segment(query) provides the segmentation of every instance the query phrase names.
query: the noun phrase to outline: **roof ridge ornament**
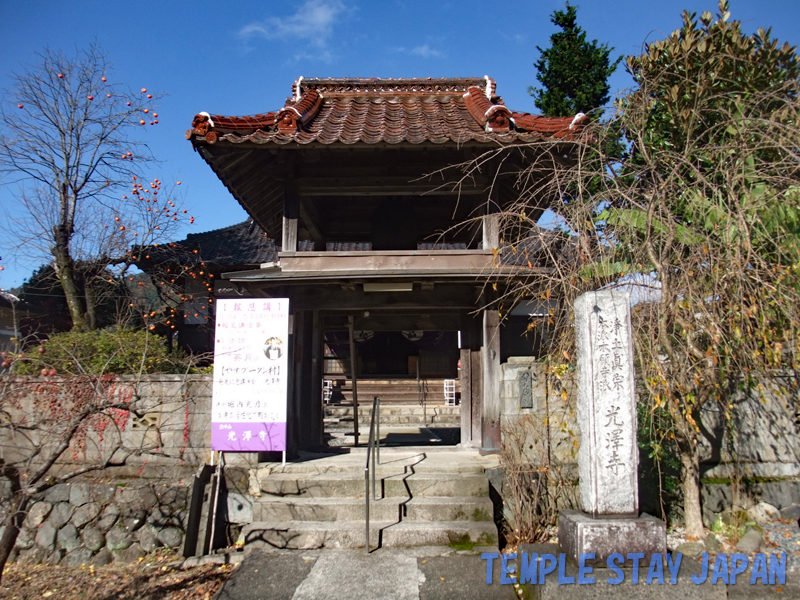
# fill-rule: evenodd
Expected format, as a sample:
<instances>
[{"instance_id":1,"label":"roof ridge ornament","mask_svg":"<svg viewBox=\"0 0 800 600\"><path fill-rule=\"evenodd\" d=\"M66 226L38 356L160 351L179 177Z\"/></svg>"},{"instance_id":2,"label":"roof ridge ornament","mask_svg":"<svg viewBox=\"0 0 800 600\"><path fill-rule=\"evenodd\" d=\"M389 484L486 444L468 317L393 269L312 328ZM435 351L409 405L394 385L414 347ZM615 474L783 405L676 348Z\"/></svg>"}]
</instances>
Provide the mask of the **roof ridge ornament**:
<instances>
[{"instance_id":1,"label":"roof ridge ornament","mask_svg":"<svg viewBox=\"0 0 800 600\"><path fill-rule=\"evenodd\" d=\"M301 98L302 93L301 90L301 85L304 78L302 75L296 80L295 85L295 102L299 101Z\"/></svg>"},{"instance_id":2,"label":"roof ridge ornament","mask_svg":"<svg viewBox=\"0 0 800 600\"><path fill-rule=\"evenodd\" d=\"M494 104L490 98L486 97L483 90L476 86L472 86L463 96L464 100L468 110L475 120L488 132L509 132L511 127L512 115L510 110L504 104Z\"/></svg>"},{"instance_id":3,"label":"roof ridge ornament","mask_svg":"<svg viewBox=\"0 0 800 600\"><path fill-rule=\"evenodd\" d=\"M199 113L198 114L207 118L207 121L210 127L214 128L214 123L212 119L210 114L207 112L203 111Z\"/></svg>"},{"instance_id":4,"label":"roof ridge ornament","mask_svg":"<svg viewBox=\"0 0 800 600\"><path fill-rule=\"evenodd\" d=\"M287 105L277 113L275 121L277 124L279 133L292 134L296 132L316 115L321 107L323 100L322 94L316 89L312 87L305 90L293 106Z\"/></svg>"},{"instance_id":5,"label":"roof ridge ornament","mask_svg":"<svg viewBox=\"0 0 800 600\"><path fill-rule=\"evenodd\" d=\"M578 112L572 120L571 124L569 126L569 130L573 130L577 126L581 124L585 120L586 116L583 112Z\"/></svg>"}]
</instances>

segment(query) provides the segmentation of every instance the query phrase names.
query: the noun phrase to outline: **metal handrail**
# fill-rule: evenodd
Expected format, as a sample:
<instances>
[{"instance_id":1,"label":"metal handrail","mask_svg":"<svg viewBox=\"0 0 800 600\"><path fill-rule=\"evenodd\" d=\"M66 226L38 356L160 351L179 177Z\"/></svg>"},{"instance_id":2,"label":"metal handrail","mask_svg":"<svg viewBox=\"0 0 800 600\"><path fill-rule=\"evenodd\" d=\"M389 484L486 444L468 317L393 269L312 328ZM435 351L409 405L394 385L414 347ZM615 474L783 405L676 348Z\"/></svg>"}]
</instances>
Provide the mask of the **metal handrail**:
<instances>
[{"instance_id":1,"label":"metal handrail","mask_svg":"<svg viewBox=\"0 0 800 600\"><path fill-rule=\"evenodd\" d=\"M374 396L373 403L369 434L366 457L365 472L365 513L366 533L365 546L367 555L370 551L370 531L369 518L370 496L370 469L372 472L372 492L373 500L377 500L376 493L376 461L380 465L380 397ZM370 459L372 459L371 470L370 467Z\"/></svg>"},{"instance_id":2,"label":"metal handrail","mask_svg":"<svg viewBox=\"0 0 800 600\"><path fill-rule=\"evenodd\" d=\"M423 378L418 380L418 391L419 403L423 409L423 414L424 426L427 427L427 406L428 384L426 379Z\"/></svg>"}]
</instances>

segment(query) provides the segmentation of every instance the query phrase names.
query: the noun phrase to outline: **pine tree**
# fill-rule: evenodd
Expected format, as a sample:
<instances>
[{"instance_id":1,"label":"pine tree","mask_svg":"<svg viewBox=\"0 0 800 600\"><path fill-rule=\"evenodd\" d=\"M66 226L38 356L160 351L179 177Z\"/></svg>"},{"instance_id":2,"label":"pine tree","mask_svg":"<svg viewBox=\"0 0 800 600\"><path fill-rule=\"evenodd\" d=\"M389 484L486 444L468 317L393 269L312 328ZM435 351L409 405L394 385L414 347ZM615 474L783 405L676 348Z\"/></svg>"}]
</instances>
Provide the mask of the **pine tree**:
<instances>
[{"instance_id":1,"label":"pine tree","mask_svg":"<svg viewBox=\"0 0 800 600\"><path fill-rule=\"evenodd\" d=\"M542 89L532 86L528 90L535 99L535 105L545 116L560 117L571 116L581 112L585 113L605 105L609 99L608 77L614 72L622 57L611 63L609 56L613 49L606 44L601 45L595 40L588 42L584 31L576 23L577 7L567 3L565 11L554 11L550 20L562 30L551 35L551 47L545 50L536 46L541 55L535 66L538 72L537 79L542 85Z\"/></svg>"}]
</instances>

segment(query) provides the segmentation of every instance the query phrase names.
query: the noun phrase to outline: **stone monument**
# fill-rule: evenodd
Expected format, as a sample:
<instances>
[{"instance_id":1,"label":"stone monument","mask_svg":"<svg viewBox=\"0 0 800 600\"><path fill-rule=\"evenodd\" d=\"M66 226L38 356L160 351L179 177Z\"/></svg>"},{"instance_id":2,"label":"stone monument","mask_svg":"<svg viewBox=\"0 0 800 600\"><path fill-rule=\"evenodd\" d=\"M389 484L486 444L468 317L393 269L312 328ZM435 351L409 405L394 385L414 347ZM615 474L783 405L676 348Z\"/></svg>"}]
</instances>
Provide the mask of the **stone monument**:
<instances>
[{"instance_id":1,"label":"stone monument","mask_svg":"<svg viewBox=\"0 0 800 600\"><path fill-rule=\"evenodd\" d=\"M584 294L576 299L574 309L578 367L578 422L581 434L578 462L579 466L581 511L571 510L560 511L558 531L559 546L576 563L581 554L594 553L596 563L604 562L612 553L645 553L648 561L652 553L666 553L666 523L648 515L638 516L638 448L636 436L637 422L634 371L634 359L630 312L630 293L618 290L604 290Z\"/></svg>"}]
</instances>

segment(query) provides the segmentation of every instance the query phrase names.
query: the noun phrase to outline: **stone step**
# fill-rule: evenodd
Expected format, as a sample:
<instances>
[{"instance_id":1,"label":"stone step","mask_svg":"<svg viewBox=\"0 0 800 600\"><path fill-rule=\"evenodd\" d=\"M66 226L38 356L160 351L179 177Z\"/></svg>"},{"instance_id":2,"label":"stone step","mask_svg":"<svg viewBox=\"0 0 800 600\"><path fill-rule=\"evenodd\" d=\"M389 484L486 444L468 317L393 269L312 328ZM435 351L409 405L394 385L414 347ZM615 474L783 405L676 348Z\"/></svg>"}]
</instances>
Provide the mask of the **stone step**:
<instances>
[{"instance_id":1,"label":"stone step","mask_svg":"<svg viewBox=\"0 0 800 600\"><path fill-rule=\"evenodd\" d=\"M355 548L364 547L365 537L365 523L357 521L308 521L304 522L254 522L245 527L243 534L247 550L271 548L302 549L329 548ZM370 522L370 544L374 547L402 546L407 547L433 545L439 546L456 545L460 547L470 544L482 546L497 544L497 527L491 522L450 521L446 522L400 522L388 520Z\"/></svg>"},{"instance_id":2,"label":"stone step","mask_svg":"<svg viewBox=\"0 0 800 600\"><path fill-rule=\"evenodd\" d=\"M377 465L376 476L382 477L407 475L412 472L423 474L438 474L442 473L456 475L470 474L483 475L486 469L498 468L499 460L496 455L481 456L469 454L465 456L462 451L443 451L426 447L418 450L411 450L407 448L382 448L380 449L381 463ZM299 474L348 473L359 475L363 480L366 455L366 448L353 448L343 454L324 454L304 453L302 461L284 463L267 463L257 471L259 480L278 474Z\"/></svg>"},{"instance_id":3,"label":"stone step","mask_svg":"<svg viewBox=\"0 0 800 600\"><path fill-rule=\"evenodd\" d=\"M396 415L380 420L380 425L414 425L421 426L425 423L446 423L450 425L456 426L460 424L461 420L458 416L448 415L428 415L424 417L421 415ZM352 430L353 417L329 417L325 419L325 423L349 423ZM358 420L359 425L368 429L372 421L362 418Z\"/></svg>"},{"instance_id":4,"label":"stone step","mask_svg":"<svg viewBox=\"0 0 800 600\"><path fill-rule=\"evenodd\" d=\"M417 403L413 403L408 405L393 405L385 407L382 405L380 411L381 417L404 415L416 415L431 414L460 416L461 410L461 406L435 405L429 404L425 409ZM332 405L328 406L324 406L324 416L329 417L335 417L348 416L352 418L353 413L353 409L352 405ZM367 417L371 416L372 410L372 403L367 405L359 404L359 417Z\"/></svg>"},{"instance_id":5,"label":"stone step","mask_svg":"<svg viewBox=\"0 0 800 600\"><path fill-rule=\"evenodd\" d=\"M374 379L372 378L363 378L359 377L357 384L359 388L389 387L388 386L401 387L414 386L416 390L419 381L414 377ZM436 387L443 388L445 379L443 378L426 378L418 380L424 382L427 387L432 388ZM348 378L340 380L339 387L349 390L352 386L352 380ZM459 381L456 377L456 385L459 386Z\"/></svg>"},{"instance_id":6,"label":"stone step","mask_svg":"<svg viewBox=\"0 0 800 600\"><path fill-rule=\"evenodd\" d=\"M380 425L403 425L412 424L416 425L433 424L446 424L456 426L460 425L460 416L454 415L443 415L429 414L425 416L421 415L399 415L381 416ZM324 423L329 424L349 424L351 430L354 420L351 414L350 416L334 417L329 417L324 419ZM369 426L371 423L371 418L364 416L360 416L359 424L363 426Z\"/></svg>"},{"instance_id":7,"label":"stone step","mask_svg":"<svg viewBox=\"0 0 800 600\"><path fill-rule=\"evenodd\" d=\"M358 380L358 394L361 405L370 405L373 398L377 395L385 405L399 403L406 404L420 401L420 391L419 384L416 379L393 379L389 380ZM427 379L424 384L425 396L428 403L437 403L444 404L445 400L444 391L444 379ZM352 384L351 380L344 380L336 389L334 396L338 402L352 402ZM460 384L456 379L456 392L459 392Z\"/></svg>"},{"instance_id":8,"label":"stone step","mask_svg":"<svg viewBox=\"0 0 800 600\"><path fill-rule=\"evenodd\" d=\"M422 472L411 474L386 476L379 474L379 488L383 490L383 497L403 497L461 496L474 497L488 496L488 483L485 475ZM363 470L362 473L323 473L315 474L275 473L259 480L262 493L276 496L302 496L318 498L363 498L365 488Z\"/></svg>"},{"instance_id":9,"label":"stone step","mask_svg":"<svg viewBox=\"0 0 800 600\"><path fill-rule=\"evenodd\" d=\"M430 449L444 443L438 432L447 431L449 435L449 439L460 433L460 428L454 425L450 426L439 424L426 427L421 423L394 425L383 424L380 428L381 448L402 448L426 446ZM331 438L328 442L331 447L336 447L344 444L350 447L354 442L353 423L343 423L341 424L329 424L325 431ZM361 445L366 446L369 434L369 427L363 424L359 425L359 440Z\"/></svg>"},{"instance_id":10,"label":"stone step","mask_svg":"<svg viewBox=\"0 0 800 600\"><path fill-rule=\"evenodd\" d=\"M378 396L381 400L382 406L390 404L410 404L414 403L419 404L420 400L416 392L412 393L396 393L392 394L378 393L366 395L359 391L359 406L366 406L371 407L374 396ZM429 394L426 399L427 405L445 405L445 399L443 394ZM345 392L338 404L348 404L352 403L352 397L349 392Z\"/></svg>"},{"instance_id":11,"label":"stone step","mask_svg":"<svg viewBox=\"0 0 800 600\"><path fill-rule=\"evenodd\" d=\"M416 497L406 500L399 498L381 498L370 502L370 518L379 521L400 520L404 522L429 521L461 521L492 522L493 506L491 499L487 497ZM365 499L321 498L290 498L268 497L257 500L253 505L253 517L254 521L273 522L306 521L363 521L365 516Z\"/></svg>"}]
</instances>

